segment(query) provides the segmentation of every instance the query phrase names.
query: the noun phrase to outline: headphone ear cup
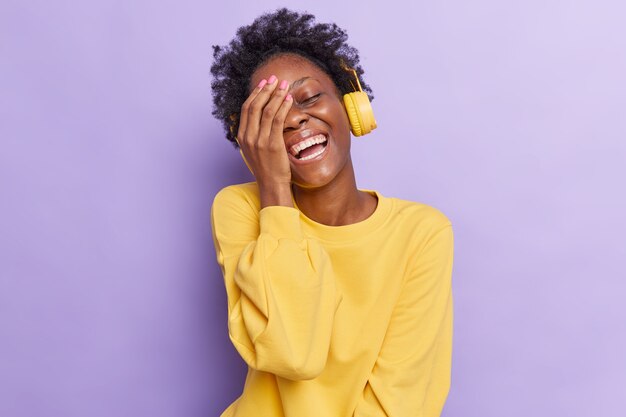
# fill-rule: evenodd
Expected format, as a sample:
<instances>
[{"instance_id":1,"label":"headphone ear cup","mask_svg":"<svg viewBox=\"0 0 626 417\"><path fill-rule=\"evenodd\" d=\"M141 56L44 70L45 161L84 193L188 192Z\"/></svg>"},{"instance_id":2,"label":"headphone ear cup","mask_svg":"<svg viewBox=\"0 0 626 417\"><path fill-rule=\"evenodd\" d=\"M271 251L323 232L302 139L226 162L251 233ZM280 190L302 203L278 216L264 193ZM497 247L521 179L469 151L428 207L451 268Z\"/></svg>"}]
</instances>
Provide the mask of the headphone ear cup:
<instances>
[{"instance_id":1,"label":"headphone ear cup","mask_svg":"<svg viewBox=\"0 0 626 417\"><path fill-rule=\"evenodd\" d=\"M348 93L343 96L344 104L350 121L352 133L356 136L361 136L369 133L377 127L370 101L366 93L361 91Z\"/></svg>"}]
</instances>

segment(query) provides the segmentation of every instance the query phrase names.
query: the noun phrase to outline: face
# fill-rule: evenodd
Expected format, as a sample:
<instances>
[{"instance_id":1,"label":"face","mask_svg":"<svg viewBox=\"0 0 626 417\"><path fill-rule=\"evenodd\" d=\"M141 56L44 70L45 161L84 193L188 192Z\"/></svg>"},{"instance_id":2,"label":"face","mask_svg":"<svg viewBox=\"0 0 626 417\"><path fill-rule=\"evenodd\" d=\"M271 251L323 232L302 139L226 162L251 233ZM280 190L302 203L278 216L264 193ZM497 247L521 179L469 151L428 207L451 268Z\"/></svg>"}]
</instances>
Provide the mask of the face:
<instances>
[{"instance_id":1,"label":"face","mask_svg":"<svg viewBox=\"0 0 626 417\"><path fill-rule=\"evenodd\" d=\"M251 77L251 86L256 86L263 79L268 79L274 74L280 80L289 81L289 89L294 101L285 121L283 135L291 166L292 182L297 186L303 188L316 188L326 186L347 175L353 175L350 154L350 123L339 92L331 78L317 66L308 60L296 55L279 55L257 69ZM301 151L298 149L309 144L304 142L308 137L310 142L321 142Z\"/></svg>"}]
</instances>

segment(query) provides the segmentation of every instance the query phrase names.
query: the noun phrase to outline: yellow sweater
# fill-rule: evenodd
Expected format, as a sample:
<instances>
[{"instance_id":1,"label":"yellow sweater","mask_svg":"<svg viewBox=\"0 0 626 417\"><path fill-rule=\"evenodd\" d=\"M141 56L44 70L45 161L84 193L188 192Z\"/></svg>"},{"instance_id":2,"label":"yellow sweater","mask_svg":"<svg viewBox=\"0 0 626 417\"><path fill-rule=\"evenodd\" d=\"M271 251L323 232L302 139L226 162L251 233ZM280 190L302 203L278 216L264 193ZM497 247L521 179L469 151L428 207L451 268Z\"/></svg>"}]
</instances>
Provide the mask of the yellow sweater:
<instances>
[{"instance_id":1,"label":"yellow sweater","mask_svg":"<svg viewBox=\"0 0 626 417\"><path fill-rule=\"evenodd\" d=\"M261 209L256 183L226 187L216 195L212 209L213 232L218 261L223 271L228 301L228 323L230 339L249 367L242 395L223 413L223 417L436 417L441 413L450 385L453 310L451 288L453 236L450 222L442 213L427 205L384 197L376 192L369 192L378 198L378 207L368 219L351 225L332 227L313 222L296 208L273 206Z\"/></svg>"}]
</instances>

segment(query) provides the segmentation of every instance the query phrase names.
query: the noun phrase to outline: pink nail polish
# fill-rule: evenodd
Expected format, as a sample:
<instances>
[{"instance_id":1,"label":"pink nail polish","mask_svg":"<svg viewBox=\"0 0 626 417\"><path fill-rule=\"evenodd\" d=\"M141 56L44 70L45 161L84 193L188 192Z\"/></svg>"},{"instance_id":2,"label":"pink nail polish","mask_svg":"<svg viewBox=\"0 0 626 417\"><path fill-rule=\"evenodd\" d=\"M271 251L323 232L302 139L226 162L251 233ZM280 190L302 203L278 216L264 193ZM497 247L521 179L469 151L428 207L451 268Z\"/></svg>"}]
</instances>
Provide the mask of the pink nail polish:
<instances>
[{"instance_id":1,"label":"pink nail polish","mask_svg":"<svg viewBox=\"0 0 626 417\"><path fill-rule=\"evenodd\" d=\"M285 96L285 101L290 101L292 98L291 94L287 94L286 98Z\"/></svg>"},{"instance_id":2,"label":"pink nail polish","mask_svg":"<svg viewBox=\"0 0 626 417\"><path fill-rule=\"evenodd\" d=\"M273 75L269 78L268 83L268 84L272 84L277 80L276 76Z\"/></svg>"},{"instance_id":3,"label":"pink nail polish","mask_svg":"<svg viewBox=\"0 0 626 417\"><path fill-rule=\"evenodd\" d=\"M262 88L267 84L267 80L263 79L264 80L261 80L257 87L258 88Z\"/></svg>"},{"instance_id":4,"label":"pink nail polish","mask_svg":"<svg viewBox=\"0 0 626 417\"><path fill-rule=\"evenodd\" d=\"M282 80L279 86L280 91L281 90L285 90L287 88L288 84L289 83L285 80Z\"/></svg>"}]
</instances>

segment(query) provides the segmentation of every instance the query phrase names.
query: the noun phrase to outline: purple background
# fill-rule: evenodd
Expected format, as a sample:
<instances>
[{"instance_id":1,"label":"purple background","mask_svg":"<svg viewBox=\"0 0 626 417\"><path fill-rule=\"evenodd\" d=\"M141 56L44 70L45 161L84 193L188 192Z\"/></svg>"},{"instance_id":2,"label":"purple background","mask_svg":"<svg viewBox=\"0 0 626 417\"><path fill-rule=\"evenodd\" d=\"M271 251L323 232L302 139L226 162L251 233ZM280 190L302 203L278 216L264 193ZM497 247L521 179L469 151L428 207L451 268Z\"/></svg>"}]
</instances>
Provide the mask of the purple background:
<instances>
[{"instance_id":1,"label":"purple background","mask_svg":"<svg viewBox=\"0 0 626 417\"><path fill-rule=\"evenodd\" d=\"M281 3L184 1L3 1L0 7L0 415L10 417L215 416L241 392L245 369L227 337L225 295L211 240L209 212L213 196L222 186L251 179L211 114L210 82L211 44L226 44L237 28ZM378 2L366 8L334 0L291 3L347 29L352 44L360 49L367 80L374 89L378 128L371 136L353 141L358 184L392 196L425 202L445 211L456 227L454 384L444 413L445 417L626 416L625 220L626 206L626 5L618 0L508 2L492 0L402 3Z\"/></svg>"}]
</instances>

